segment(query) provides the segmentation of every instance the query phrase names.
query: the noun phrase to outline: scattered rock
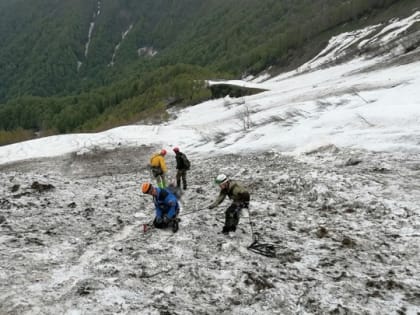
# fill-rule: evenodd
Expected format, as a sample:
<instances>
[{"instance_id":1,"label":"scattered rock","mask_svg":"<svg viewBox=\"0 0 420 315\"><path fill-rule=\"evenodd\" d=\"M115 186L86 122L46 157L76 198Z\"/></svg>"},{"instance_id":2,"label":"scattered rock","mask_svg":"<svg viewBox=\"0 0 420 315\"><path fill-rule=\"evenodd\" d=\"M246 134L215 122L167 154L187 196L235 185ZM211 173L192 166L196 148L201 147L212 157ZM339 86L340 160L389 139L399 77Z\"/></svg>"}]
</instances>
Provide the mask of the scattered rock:
<instances>
[{"instance_id":1,"label":"scattered rock","mask_svg":"<svg viewBox=\"0 0 420 315\"><path fill-rule=\"evenodd\" d=\"M323 238L327 236L328 232L326 228L325 227L321 227L317 230L316 235L319 238Z\"/></svg>"},{"instance_id":2,"label":"scattered rock","mask_svg":"<svg viewBox=\"0 0 420 315\"><path fill-rule=\"evenodd\" d=\"M349 237L345 236L342 240L342 242L341 242L343 247L350 248L354 247L356 244L354 240L353 240Z\"/></svg>"},{"instance_id":3,"label":"scattered rock","mask_svg":"<svg viewBox=\"0 0 420 315\"><path fill-rule=\"evenodd\" d=\"M362 160L355 158L349 158L344 164L344 166L354 166L359 164L363 161Z\"/></svg>"},{"instance_id":4,"label":"scattered rock","mask_svg":"<svg viewBox=\"0 0 420 315\"><path fill-rule=\"evenodd\" d=\"M4 198L5 199L0 199L0 209L9 209L11 208L11 204L9 200Z\"/></svg>"},{"instance_id":5,"label":"scattered rock","mask_svg":"<svg viewBox=\"0 0 420 315\"><path fill-rule=\"evenodd\" d=\"M116 220L117 224L120 225L124 224L124 222L119 215L118 217L117 215Z\"/></svg>"},{"instance_id":6,"label":"scattered rock","mask_svg":"<svg viewBox=\"0 0 420 315\"><path fill-rule=\"evenodd\" d=\"M15 192L19 190L20 186L19 184L16 184L11 187L11 192Z\"/></svg>"},{"instance_id":7,"label":"scattered rock","mask_svg":"<svg viewBox=\"0 0 420 315\"><path fill-rule=\"evenodd\" d=\"M373 172L385 174L386 173L390 173L390 170L384 167L374 167L370 170Z\"/></svg>"},{"instance_id":8,"label":"scattered rock","mask_svg":"<svg viewBox=\"0 0 420 315\"><path fill-rule=\"evenodd\" d=\"M204 188L203 190L201 187L199 187L195 189L195 192L199 194L205 194Z\"/></svg>"},{"instance_id":9,"label":"scattered rock","mask_svg":"<svg viewBox=\"0 0 420 315\"><path fill-rule=\"evenodd\" d=\"M82 213L82 216L89 220L92 216L95 210L94 208L90 207L83 210L85 211Z\"/></svg>"},{"instance_id":10,"label":"scattered rock","mask_svg":"<svg viewBox=\"0 0 420 315\"><path fill-rule=\"evenodd\" d=\"M36 181L34 181L31 186L31 189L35 190L40 193L51 190L55 188L53 185L49 184L42 184Z\"/></svg>"},{"instance_id":11,"label":"scattered rock","mask_svg":"<svg viewBox=\"0 0 420 315\"><path fill-rule=\"evenodd\" d=\"M38 238L34 237L25 237L25 243L28 244L34 244L42 246L44 246L44 242Z\"/></svg>"},{"instance_id":12,"label":"scattered rock","mask_svg":"<svg viewBox=\"0 0 420 315\"><path fill-rule=\"evenodd\" d=\"M74 202L72 202L68 204L67 207L72 208L74 208L78 205Z\"/></svg>"},{"instance_id":13,"label":"scattered rock","mask_svg":"<svg viewBox=\"0 0 420 315\"><path fill-rule=\"evenodd\" d=\"M292 231L295 231L295 229L293 225L293 222L289 221L288 220L287 225L288 229Z\"/></svg>"},{"instance_id":14,"label":"scattered rock","mask_svg":"<svg viewBox=\"0 0 420 315\"><path fill-rule=\"evenodd\" d=\"M250 285L254 285L254 288L256 292L262 291L268 289L274 288L274 285L264 277L252 272L245 272L247 271L243 272L247 275L247 277L244 281L245 284L249 286Z\"/></svg>"},{"instance_id":15,"label":"scattered rock","mask_svg":"<svg viewBox=\"0 0 420 315\"><path fill-rule=\"evenodd\" d=\"M309 155L324 153L338 153L340 150L336 146L332 144L327 144L329 145L321 146L313 150L309 151L308 151L304 154Z\"/></svg>"},{"instance_id":16,"label":"scattered rock","mask_svg":"<svg viewBox=\"0 0 420 315\"><path fill-rule=\"evenodd\" d=\"M18 199L22 197L23 196L27 196L31 195L31 193L27 191L28 192L23 192L19 194L13 195L13 198Z\"/></svg>"},{"instance_id":17,"label":"scattered rock","mask_svg":"<svg viewBox=\"0 0 420 315\"><path fill-rule=\"evenodd\" d=\"M340 281L345 278L347 277L347 273L344 271L343 271L340 273L341 274L335 277L333 277L331 278L335 281Z\"/></svg>"}]
</instances>

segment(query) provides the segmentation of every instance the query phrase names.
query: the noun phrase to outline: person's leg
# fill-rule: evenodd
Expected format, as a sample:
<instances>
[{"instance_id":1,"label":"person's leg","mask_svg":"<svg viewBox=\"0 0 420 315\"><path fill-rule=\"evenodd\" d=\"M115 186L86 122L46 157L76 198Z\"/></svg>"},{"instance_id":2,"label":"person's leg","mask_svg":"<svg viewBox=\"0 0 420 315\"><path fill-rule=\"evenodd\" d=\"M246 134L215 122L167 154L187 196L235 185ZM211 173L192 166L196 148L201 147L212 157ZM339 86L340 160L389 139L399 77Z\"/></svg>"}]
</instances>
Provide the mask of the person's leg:
<instances>
[{"instance_id":1,"label":"person's leg","mask_svg":"<svg viewBox=\"0 0 420 315\"><path fill-rule=\"evenodd\" d=\"M233 210L232 220L232 224L231 225L230 230L234 232L236 231L236 228L239 223L240 215L241 208L237 206L235 206L235 210Z\"/></svg>"},{"instance_id":2,"label":"person's leg","mask_svg":"<svg viewBox=\"0 0 420 315\"><path fill-rule=\"evenodd\" d=\"M163 173L161 176L161 181L162 187L160 188L166 188L167 187L166 183L165 176Z\"/></svg>"},{"instance_id":3,"label":"person's leg","mask_svg":"<svg viewBox=\"0 0 420 315\"><path fill-rule=\"evenodd\" d=\"M223 228L223 233L227 233L230 231L236 231L236 227L239 222L239 213L240 209L237 205L233 204L226 210L225 215L225 225Z\"/></svg>"},{"instance_id":4,"label":"person's leg","mask_svg":"<svg viewBox=\"0 0 420 315\"><path fill-rule=\"evenodd\" d=\"M186 175L187 171L185 170L183 170L181 174L183 183L183 188L184 190L187 189L187 184Z\"/></svg>"},{"instance_id":5,"label":"person's leg","mask_svg":"<svg viewBox=\"0 0 420 315\"><path fill-rule=\"evenodd\" d=\"M160 188L166 188L165 176L163 174L156 176L157 186Z\"/></svg>"},{"instance_id":6,"label":"person's leg","mask_svg":"<svg viewBox=\"0 0 420 315\"><path fill-rule=\"evenodd\" d=\"M172 230L175 234L178 231L179 227L179 223L178 223L179 221L177 217L175 217L175 218L171 220L171 224L170 225L172 226Z\"/></svg>"},{"instance_id":7,"label":"person's leg","mask_svg":"<svg viewBox=\"0 0 420 315\"><path fill-rule=\"evenodd\" d=\"M157 185L159 188L163 188L162 185L162 179L160 175L157 175L156 178Z\"/></svg>"},{"instance_id":8,"label":"person's leg","mask_svg":"<svg viewBox=\"0 0 420 315\"><path fill-rule=\"evenodd\" d=\"M162 221L164 220L155 217L154 221L153 222L154 227L159 228L157 229L162 229L167 227L167 224Z\"/></svg>"},{"instance_id":9,"label":"person's leg","mask_svg":"<svg viewBox=\"0 0 420 315\"><path fill-rule=\"evenodd\" d=\"M177 187L180 187L181 183L181 179L182 173L180 170L177 170L176 179Z\"/></svg>"}]
</instances>

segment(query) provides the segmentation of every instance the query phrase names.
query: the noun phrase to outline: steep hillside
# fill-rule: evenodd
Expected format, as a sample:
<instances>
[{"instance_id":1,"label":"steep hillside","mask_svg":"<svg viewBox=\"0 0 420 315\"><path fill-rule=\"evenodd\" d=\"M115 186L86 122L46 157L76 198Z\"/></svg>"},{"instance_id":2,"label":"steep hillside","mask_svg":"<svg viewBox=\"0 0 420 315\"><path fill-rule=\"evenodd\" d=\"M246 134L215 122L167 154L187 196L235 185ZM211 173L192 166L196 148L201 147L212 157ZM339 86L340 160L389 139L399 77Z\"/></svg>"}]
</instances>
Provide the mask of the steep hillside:
<instances>
[{"instance_id":1,"label":"steep hillside","mask_svg":"<svg viewBox=\"0 0 420 315\"><path fill-rule=\"evenodd\" d=\"M18 141L25 137L33 137L35 132L45 134L98 130L135 121L151 115L164 118L164 109L167 104L191 105L210 96L197 81L212 78L228 78L256 74L268 68L274 71L303 62L319 52L330 36L347 29L351 29L389 18L393 15L407 15L419 4L419 0L350 0L284 1L266 0L258 2L249 0L207 1L177 0L116 1L112 0L91 1L36 0L31 1L7 0L2 2L0 13L0 82L0 144Z\"/></svg>"}]
</instances>

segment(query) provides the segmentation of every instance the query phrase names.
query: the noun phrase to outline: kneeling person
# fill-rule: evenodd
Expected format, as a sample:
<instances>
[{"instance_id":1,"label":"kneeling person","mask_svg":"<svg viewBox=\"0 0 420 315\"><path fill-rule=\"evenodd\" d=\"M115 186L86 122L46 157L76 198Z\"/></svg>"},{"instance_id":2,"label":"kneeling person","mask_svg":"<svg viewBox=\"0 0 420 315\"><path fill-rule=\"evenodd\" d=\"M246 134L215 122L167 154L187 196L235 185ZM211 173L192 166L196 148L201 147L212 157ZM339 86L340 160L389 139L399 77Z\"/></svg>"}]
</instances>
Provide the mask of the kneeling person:
<instances>
[{"instance_id":1,"label":"kneeling person","mask_svg":"<svg viewBox=\"0 0 420 315\"><path fill-rule=\"evenodd\" d=\"M173 233L177 232L178 228L178 220L177 216L179 212L179 205L176 197L173 193L168 190L163 188L155 187L151 184L147 182L142 184L142 192L153 196L153 200L155 207L156 212L155 217L153 224L156 228L163 228L172 227Z\"/></svg>"}]
</instances>

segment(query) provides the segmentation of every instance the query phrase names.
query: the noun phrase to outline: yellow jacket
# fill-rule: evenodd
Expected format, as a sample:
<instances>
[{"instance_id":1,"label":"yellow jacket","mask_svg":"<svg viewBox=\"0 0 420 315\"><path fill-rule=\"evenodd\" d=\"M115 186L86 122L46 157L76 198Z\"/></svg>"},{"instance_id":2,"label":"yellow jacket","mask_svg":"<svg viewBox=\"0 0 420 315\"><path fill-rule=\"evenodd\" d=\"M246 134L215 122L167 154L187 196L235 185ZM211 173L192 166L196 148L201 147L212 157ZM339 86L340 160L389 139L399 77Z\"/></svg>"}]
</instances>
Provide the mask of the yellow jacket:
<instances>
[{"instance_id":1,"label":"yellow jacket","mask_svg":"<svg viewBox=\"0 0 420 315\"><path fill-rule=\"evenodd\" d=\"M150 160L150 164L152 168L155 167L160 167L161 171L165 173L167 172L167 169L164 157L159 153L157 153L153 155Z\"/></svg>"}]
</instances>

